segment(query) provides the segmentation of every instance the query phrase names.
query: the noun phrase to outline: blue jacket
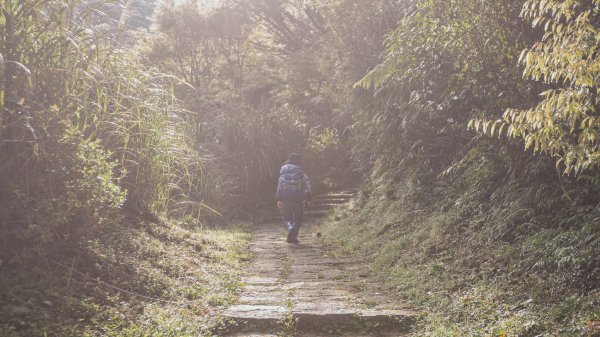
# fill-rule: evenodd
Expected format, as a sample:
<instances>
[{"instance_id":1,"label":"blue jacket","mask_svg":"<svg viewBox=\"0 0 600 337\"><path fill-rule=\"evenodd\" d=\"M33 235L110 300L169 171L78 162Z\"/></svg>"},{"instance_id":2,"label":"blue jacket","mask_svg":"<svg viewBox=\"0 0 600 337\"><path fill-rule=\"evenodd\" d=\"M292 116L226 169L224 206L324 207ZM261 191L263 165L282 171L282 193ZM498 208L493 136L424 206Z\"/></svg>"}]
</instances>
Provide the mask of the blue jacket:
<instances>
[{"instance_id":1,"label":"blue jacket","mask_svg":"<svg viewBox=\"0 0 600 337\"><path fill-rule=\"evenodd\" d=\"M296 201L296 202L305 200L311 192L311 186L308 177L300 166L287 163L281 167L276 196L276 200L287 201Z\"/></svg>"}]
</instances>

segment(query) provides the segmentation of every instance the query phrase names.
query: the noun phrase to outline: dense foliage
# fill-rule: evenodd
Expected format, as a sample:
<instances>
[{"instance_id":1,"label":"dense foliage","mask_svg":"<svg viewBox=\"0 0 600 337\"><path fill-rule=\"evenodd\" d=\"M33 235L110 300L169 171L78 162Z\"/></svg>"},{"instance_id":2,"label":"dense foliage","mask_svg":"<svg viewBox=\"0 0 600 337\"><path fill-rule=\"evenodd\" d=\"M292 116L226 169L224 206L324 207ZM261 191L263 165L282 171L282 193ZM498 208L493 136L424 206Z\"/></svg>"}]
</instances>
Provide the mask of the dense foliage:
<instances>
[{"instance_id":1,"label":"dense foliage","mask_svg":"<svg viewBox=\"0 0 600 337\"><path fill-rule=\"evenodd\" d=\"M320 40L326 33L324 18L313 7L279 1L225 1L221 7L202 11L194 0L177 5L167 2L158 8L155 25L140 47L150 63L182 79L184 83L176 87L175 93L195 115L193 122L199 147L220 158L221 169L231 180L231 192L242 205L255 195L268 196L260 202L270 202L279 168L289 152L303 152L311 171L322 180L329 178L324 186L343 184L340 173L349 171L340 165L349 166L346 153L340 150L339 135L344 131L344 125L336 125L336 117L332 110L335 97L326 84L326 73L316 50L311 50L308 44L321 44Z\"/></svg>"},{"instance_id":2,"label":"dense foliage","mask_svg":"<svg viewBox=\"0 0 600 337\"><path fill-rule=\"evenodd\" d=\"M170 93L171 79L153 68L145 67L134 53L123 49L93 24L97 11L80 6L80 2L32 1L2 1L0 50L3 56L3 97L0 141L2 206L0 210L2 225L2 259L9 263L26 247L61 249L62 242L76 243L91 235L98 226L114 220L122 206L137 215L166 213L177 209L183 212L198 212L202 207L189 207L191 201L199 205L207 190L201 157L190 145L186 113Z\"/></svg>"},{"instance_id":3,"label":"dense foliage","mask_svg":"<svg viewBox=\"0 0 600 337\"><path fill-rule=\"evenodd\" d=\"M213 223L271 204L279 167L289 152L301 152L317 190L362 184L362 210L345 222L352 230L331 231L332 235L352 237L351 249L364 248L397 289L432 288L434 302L407 291L399 291L432 309L419 328L423 334L502 334L510 323L521 335L585 333L584 321L597 322L598 243L600 202L600 118L598 114L600 1L594 0L335 0L226 0L204 8L196 0L158 2L152 18L143 17L155 1L127 1L123 7L111 1L49 0L0 0L0 264L18 268L44 256L58 258L84 251L101 256L102 249L88 245L98 233L106 233L127 214L154 222L174 216L186 224ZM472 317L482 306L460 302L466 297L525 309ZM455 320L439 323L450 311ZM453 281L446 283L431 281L446 277Z\"/></svg>"},{"instance_id":4,"label":"dense foliage","mask_svg":"<svg viewBox=\"0 0 600 337\"><path fill-rule=\"evenodd\" d=\"M532 21L533 27L543 29L544 34L541 40L521 53L520 60L525 67L524 75L534 80L549 84L548 89L539 94L545 98L533 108L528 110L508 109L500 122L474 121L474 126L493 136L496 128L501 135L506 127L507 136L524 138L525 147L558 158L558 165L564 167L564 174L580 173L588 169L597 171L600 164L599 115L598 111L599 103L598 92L600 73L600 58L597 51L600 46L600 32L597 27L600 16L600 1L529 1L524 4L523 11L524 17Z\"/></svg>"},{"instance_id":5,"label":"dense foliage","mask_svg":"<svg viewBox=\"0 0 600 337\"><path fill-rule=\"evenodd\" d=\"M354 138L353 158L370 177L362 192L363 202L358 212L344 221L332 224L328 230L348 251L358 251L373 258L372 273L427 312L414 335L425 336L469 335L593 335L598 317L597 281L600 276L598 253L599 213L597 151L597 59L598 3L587 1L463 1L405 1L405 10L397 16L399 24L387 33L380 62L356 83L355 100L368 107L354 113L359 129L368 131ZM468 131L469 125L492 135L505 134L524 141L486 139ZM365 98L359 90L370 89L374 98Z\"/></svg>"}]
</instances>

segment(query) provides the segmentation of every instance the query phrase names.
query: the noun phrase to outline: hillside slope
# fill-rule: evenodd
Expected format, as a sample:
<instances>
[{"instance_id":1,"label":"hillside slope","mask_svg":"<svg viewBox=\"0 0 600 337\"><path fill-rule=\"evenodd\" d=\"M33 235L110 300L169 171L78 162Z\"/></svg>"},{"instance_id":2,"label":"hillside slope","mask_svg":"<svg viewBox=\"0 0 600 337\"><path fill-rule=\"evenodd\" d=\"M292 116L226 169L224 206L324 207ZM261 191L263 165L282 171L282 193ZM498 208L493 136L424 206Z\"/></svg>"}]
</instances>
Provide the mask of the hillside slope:
<instances>
[{"instance_id":1,"label":"hillside slope","mask_svg":"<svg viewBox=\"0 0 600 337\"><path fill-rule=\"evenodd\" d=\"M138 223L119 223L98 233L94 239L45 259L33 261L16 261L0 266L0 335L9 337L28 336L206 336L220 324L217 313L220 308L236 300L236 290L240 285L241 263L247 259L246 246L249 236L239 229L185 229L174 224Z\"/></svg>"},{"instance_id":2,"label":"hillside slope","mask_svg":"<svg viewBox=\"0 0 600 337\"><path fill-rule=\"evenodd\" d=\"M415 329L414 336L586 336L599 334L600 304L600 209L597 189L558 177L550 160L540 159L520 166L507 160L502 152L493 156L475 146L451 172L438 177L432 177L407 165L373 179L362 189L360 203L351 211L339 211L337 216L322 223L325 238L334 242L333 248L341 254L358 252L370 258L370 273L372 277L385 280L385 284L425 313L424 318Z\"/></svg>"}]
</instances>

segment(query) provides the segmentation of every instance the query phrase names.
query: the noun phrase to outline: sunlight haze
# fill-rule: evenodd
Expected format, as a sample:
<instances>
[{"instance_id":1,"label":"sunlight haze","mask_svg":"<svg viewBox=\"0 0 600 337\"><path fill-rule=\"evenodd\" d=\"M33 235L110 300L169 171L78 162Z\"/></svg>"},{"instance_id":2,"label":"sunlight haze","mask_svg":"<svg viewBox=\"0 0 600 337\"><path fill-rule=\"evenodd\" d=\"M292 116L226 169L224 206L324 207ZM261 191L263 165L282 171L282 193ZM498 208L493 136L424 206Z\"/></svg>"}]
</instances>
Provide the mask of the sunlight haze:
<instances>
[{"instance_id":1,"label":"sunlight haze","mask_svg":"<svg viewBox=\"0 0 600 337\"><path fill-rule=\"evenodd\" d=\"M339 337L347 336L466 337L600 336L600 0L0 0L0 337L224 336Z\"/></svg>"}]
</instances>

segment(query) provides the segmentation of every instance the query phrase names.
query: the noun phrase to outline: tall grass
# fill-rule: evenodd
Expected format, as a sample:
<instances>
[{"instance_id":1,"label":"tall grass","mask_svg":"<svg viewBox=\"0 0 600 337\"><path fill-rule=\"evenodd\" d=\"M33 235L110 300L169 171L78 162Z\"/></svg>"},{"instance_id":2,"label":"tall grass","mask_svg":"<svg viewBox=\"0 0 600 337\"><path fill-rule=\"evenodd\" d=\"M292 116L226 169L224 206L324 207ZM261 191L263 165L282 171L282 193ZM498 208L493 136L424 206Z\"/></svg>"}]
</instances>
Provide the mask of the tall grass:
<instances>
[{"instance_id":1,"label":"tall grass","mask_svg":"<svg viewBox=\"0 0 600 337\"><path fill-rule=\"evenodd\" d=\"M94 23L107 18L98 10L106 3L98 2L93 5L77 0L0 0L0 52L5 60L2 64L3 101L0 122L0 239L3 258L9 261L22 255L23 247L32 247L38 256L58 247L63 242L77 242L94 232L94 228L115 219L123 206L137 214L167 214L171 212L198 215L213 208L207 205L207 200L217 200L223 196L206 171L203 159L188 141L190 114L182 109L173 95L172 86L174 79L149 66L144 66L137 56L110 39L111 31L104 31ZM31 71L30 75L11 62L17 62Z\"/></svg>"},{"instance_id":2,"label":"tall grass","mask_svg":"<svg viewBox=\"0 0 600 337\"><path fill-rule=\"evenodd\" d=\"M128 172L122 183L129 193L128 204L137 208L146 208L157 213L168 213L171 206L188 198L190 194L202 189L206 184L202 161L197 152L187 143L188 127L186 120L187 112L181 109L171 93L170 86L172 79L151 68L144 67L141 62L131 61L132 55L128 55L128 60L119 54L106 55L102 67L97 67L86 73L87 78L73 78L77 92L74 100L69 100L70 109L77 111L74 122L83 132L102 140L104 147L111 150L120 167Z\"/></svg>"}]
</instances>

